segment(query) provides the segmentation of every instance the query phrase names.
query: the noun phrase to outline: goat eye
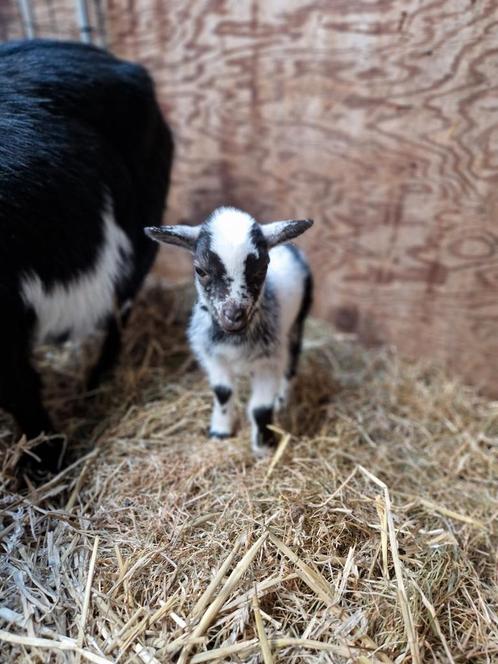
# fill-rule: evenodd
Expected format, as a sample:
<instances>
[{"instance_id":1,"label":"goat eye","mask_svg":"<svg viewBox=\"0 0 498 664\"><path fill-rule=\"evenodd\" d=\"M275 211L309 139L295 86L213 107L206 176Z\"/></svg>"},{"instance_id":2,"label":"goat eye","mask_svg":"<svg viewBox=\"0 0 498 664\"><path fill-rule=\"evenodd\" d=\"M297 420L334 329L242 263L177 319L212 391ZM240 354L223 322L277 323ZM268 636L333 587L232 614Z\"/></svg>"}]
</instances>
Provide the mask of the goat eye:
<instances>
[{"instance_id":1,"label":"goat eye","mask_svg":"<svg viewBox=\"0 0 498 664\"><path fill-rule=\"evenodd\" d=\"M201 268L197 266L195 266L195 271L197 274L201 279L206 277L207 275L206 271L205 271Z\"/></svg>"}]
</instances>

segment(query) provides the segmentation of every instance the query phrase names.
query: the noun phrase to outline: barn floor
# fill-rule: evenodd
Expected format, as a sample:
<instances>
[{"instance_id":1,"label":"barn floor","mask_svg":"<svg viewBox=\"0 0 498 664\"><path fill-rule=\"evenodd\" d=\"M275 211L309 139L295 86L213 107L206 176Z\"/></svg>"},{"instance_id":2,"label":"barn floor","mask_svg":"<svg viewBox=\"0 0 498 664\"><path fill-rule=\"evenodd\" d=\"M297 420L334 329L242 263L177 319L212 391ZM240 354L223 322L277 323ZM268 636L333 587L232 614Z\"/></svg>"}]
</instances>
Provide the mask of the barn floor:
<instances>
[{"instance_id":1,"label":"barn floor","mask_svg":"<svg viewBox=\"0 0 498 664\"><path fill-rule=\"evenodd\" d=\"M402 363L391 350L362 350L353 340L335 336L324 326L311 321L294 407L281 426L285 432L273 460L253 460L246 426L235 440L217 442L204 439L212 400L205 382L188 354L183 335L188 296L155 286L146 290L129 328L123 361L116 377L91 400L80 396L84 365L91 350L42 354L48 405L72 443L72 466L53 480L24 495L16 493L11 470L22 443L13 446L8 419L0 421L2 476L0 503L0 661L5 662L205 662L498 662L497 570L498 532L498 404L479 398L474 391L448 379L435 367Z\"/></svg>"}]
</instances>

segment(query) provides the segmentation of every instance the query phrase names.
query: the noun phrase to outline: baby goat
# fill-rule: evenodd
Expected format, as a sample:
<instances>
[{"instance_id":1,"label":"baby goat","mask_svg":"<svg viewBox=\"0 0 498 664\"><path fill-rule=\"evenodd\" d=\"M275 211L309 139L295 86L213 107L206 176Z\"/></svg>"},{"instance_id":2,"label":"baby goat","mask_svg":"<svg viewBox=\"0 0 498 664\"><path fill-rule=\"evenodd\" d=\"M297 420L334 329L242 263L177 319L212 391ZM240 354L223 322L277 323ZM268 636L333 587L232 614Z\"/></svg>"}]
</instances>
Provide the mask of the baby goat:
<instances>
[{"instance_id":1,"label":"baby goat","mask_svg":"<svg viewBox=\"0 0 498 664\"><path fill-rule=\"evenodd\" d=\"M194 256L195 281L198 299L194 307L188 333L191 346L198 360L207 373L215 396L209 436L223 438L233 435L235 424L234 401L234 380L236 376L250 375L252 383L252 393L248 412L252 426L252 443L254 451L259 454L275 443L274 433L266 427L272 423L274 410L283 406L287 400L290 382L295 375L302 342L303 325L312 302L312 278L308 264L301 251L291 244L283 244L307 230L313 224L312 220L289 220L260 225L249 214L233 208L223 207L214 211L202 225L196 227L182 226L169 226L146 228L146 233L157 241L181 246L190 250Z\"/></svg>"}]
</instances>

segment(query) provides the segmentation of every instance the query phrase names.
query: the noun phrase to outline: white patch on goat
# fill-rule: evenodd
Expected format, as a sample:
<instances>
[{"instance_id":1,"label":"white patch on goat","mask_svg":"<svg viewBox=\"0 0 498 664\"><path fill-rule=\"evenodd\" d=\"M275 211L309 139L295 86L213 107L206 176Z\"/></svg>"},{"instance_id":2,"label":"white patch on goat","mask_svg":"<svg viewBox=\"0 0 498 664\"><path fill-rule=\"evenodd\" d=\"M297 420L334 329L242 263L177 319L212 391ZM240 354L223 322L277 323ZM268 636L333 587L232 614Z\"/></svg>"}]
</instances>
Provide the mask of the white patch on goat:
<instances>
[{"instance_id":1,"label":"white patch on goat","mask_svg":"<svg viewBox=\"0 0 498 664\"><path fill-rule=\"evenodd\" d=\"M24 277L21 283L21 292L25 303L33 308L37 317L36 340L40 343L68 332L71 337L82 337L95 331L99 324L113 311L116 285L128 270L128 266L133 250L129 239L125 233L115 222L113 213L112 202L108 198L103 213L103 242L100 248L96 262L89 270L65 283L57 283L47 289L38 275L31 272Z\"/></svg>"},{"instance_id":2,"label":"white patch on goat","mask_svg":"<svg viewBox=\"0 0 498 664\"><path fill-rule=\"evenodd\" d=\"M233 281L230 290L230 296L240 296L242 287L245 283L245 260L248 254L255 254L257 251L250 234L255 221L249 214L234 208L225 207L217 209L211 219L209 225L211 237L211 250L217 254L222 261L228 275Z\"/></svg>"},{"instance_id":3,"label":"white patch on goat","mask_svg":"<svg viewBox=\"0 0 498 664\"><path fill-rule=\"evenodd\" d=\"M276 295L280 308L280 324L281 338L285 338L297 316L302 302L304 287L304 278L306 274L306 270L296 258L289 247L284 244L271 249L269 253L270 261L267 276L267 281Z\"/></svg>"}]
</instances>

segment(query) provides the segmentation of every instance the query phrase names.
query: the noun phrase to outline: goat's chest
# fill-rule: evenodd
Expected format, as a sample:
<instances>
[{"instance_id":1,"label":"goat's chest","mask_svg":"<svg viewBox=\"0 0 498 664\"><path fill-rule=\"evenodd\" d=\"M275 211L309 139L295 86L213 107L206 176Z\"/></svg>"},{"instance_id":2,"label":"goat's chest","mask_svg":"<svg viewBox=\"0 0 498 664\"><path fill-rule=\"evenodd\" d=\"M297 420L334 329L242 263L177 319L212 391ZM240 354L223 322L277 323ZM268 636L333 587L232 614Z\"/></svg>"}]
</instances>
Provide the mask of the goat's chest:
<instances>
[{"instance_id":1,"label":"goat's chest","mask_svg":"<svg viewBox=\"0 0 498 664\"><path fill-rule=\"evenodd\" d=\"M212 346L210 350L212 356L219 361L230 366L233 372L239 375L250 375L256 363L268 357L268 349L258 344L251 344L247 343L241 344L219 343Z\"/></svg>"}]
</instances>

